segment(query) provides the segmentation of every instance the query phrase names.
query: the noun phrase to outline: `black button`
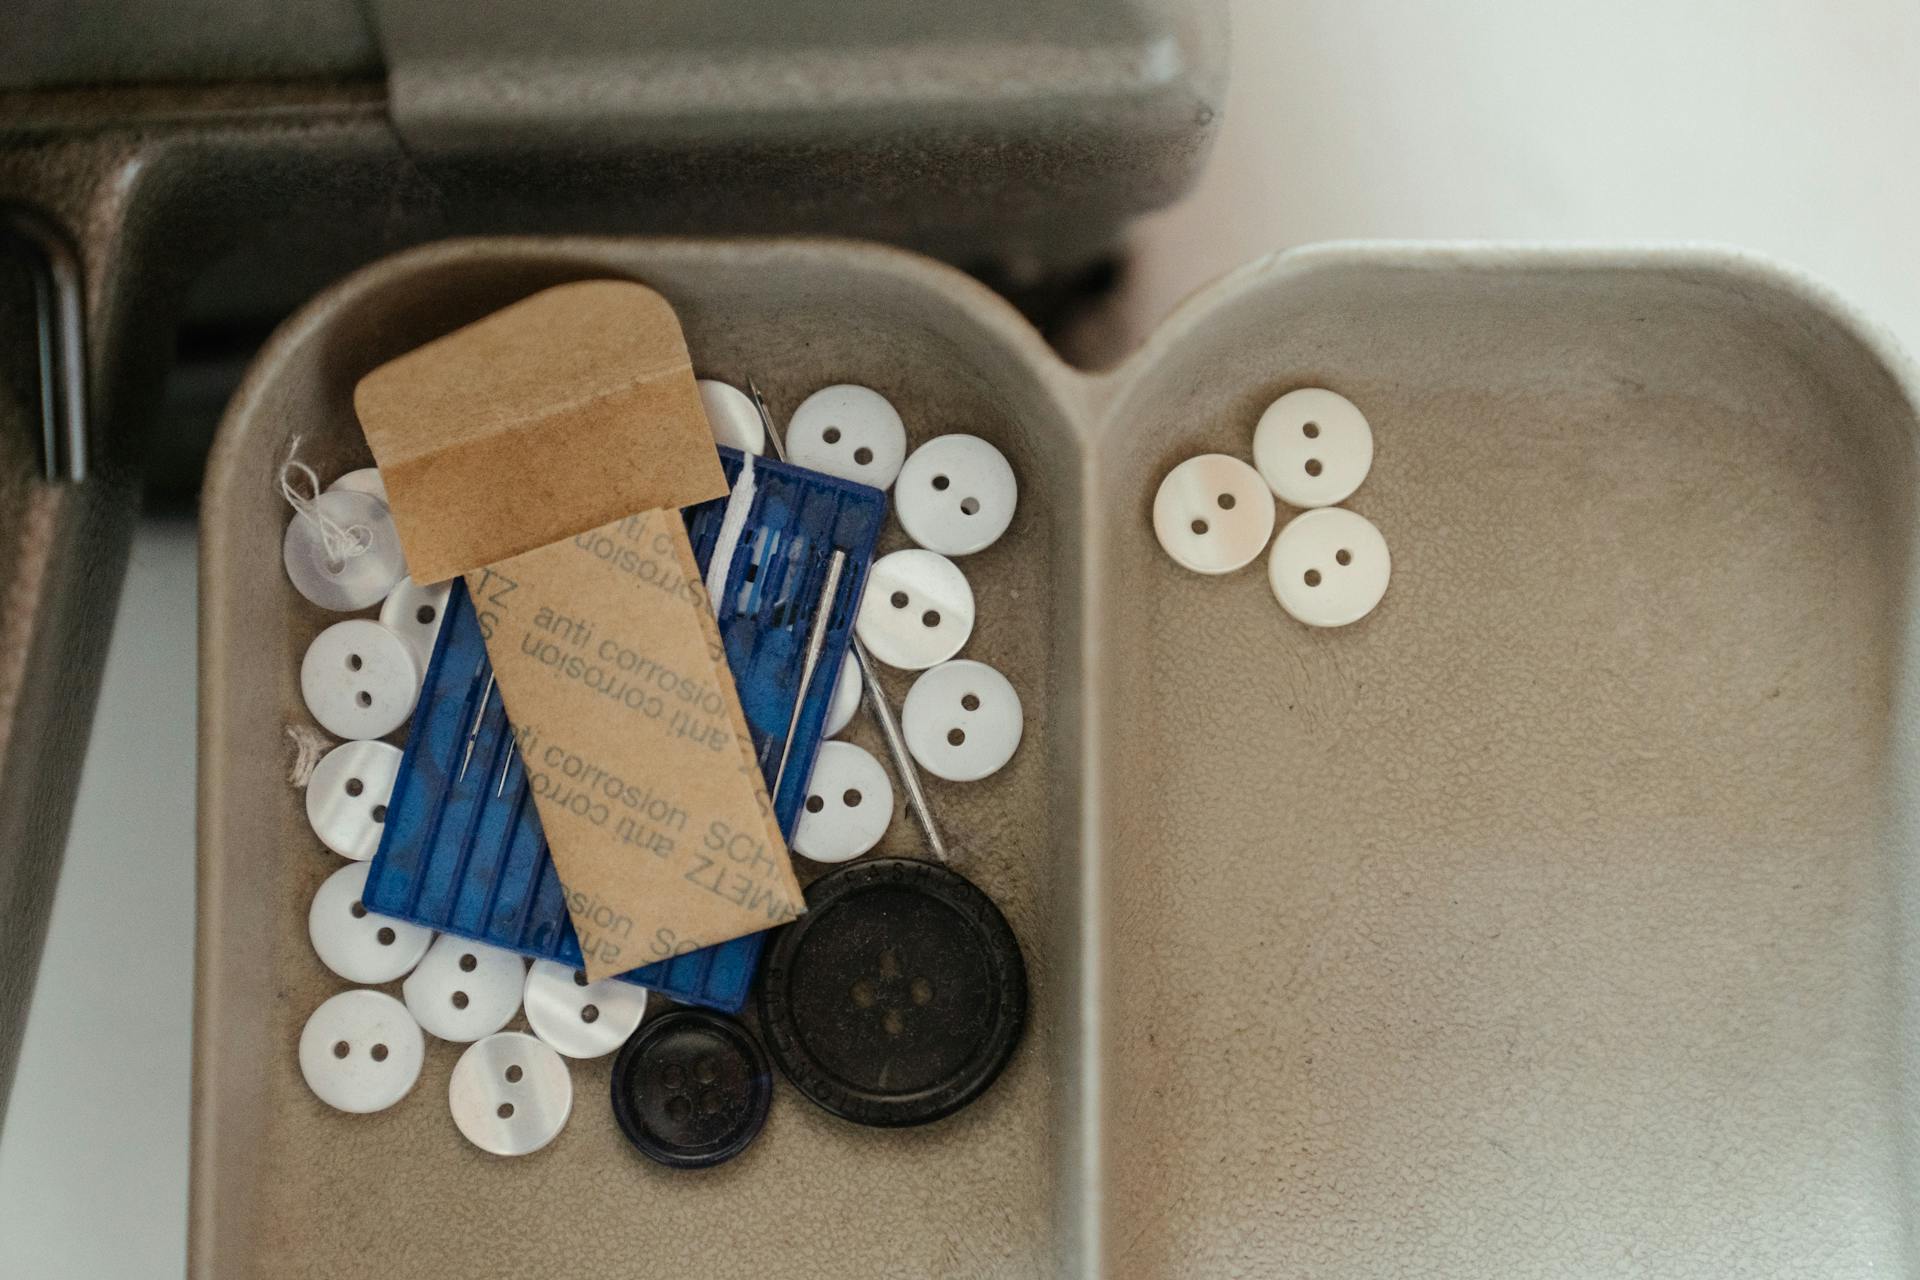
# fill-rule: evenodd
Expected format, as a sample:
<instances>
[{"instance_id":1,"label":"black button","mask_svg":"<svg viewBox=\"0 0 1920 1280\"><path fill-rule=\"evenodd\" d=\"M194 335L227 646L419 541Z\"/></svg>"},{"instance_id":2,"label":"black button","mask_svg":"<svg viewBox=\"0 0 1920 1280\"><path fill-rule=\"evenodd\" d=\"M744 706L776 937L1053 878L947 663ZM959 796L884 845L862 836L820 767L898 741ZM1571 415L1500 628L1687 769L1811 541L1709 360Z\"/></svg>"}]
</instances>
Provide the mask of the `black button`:
<instances>
[{"instance_id":1,"label":"black button","mask_svg":"<svg viewBox=\"0 0 1920 1280\"><path fill-rule=\"evenodd\" d=\"M761 1131L771 1102L771 1070L764 1052L740 1023L718 1014L691 1009L671 1011L645 1024L620 1050L612 1071L612 1104L617 1122L631 1143L645 1156L671 1167L696 1168L719 1164L741 1153Z\"/></svg>"},{"instance_id":2,"label":"black button","mask_svg":"<svg viewBox=\"0 0 1920 1280\"><path fill-rule=\"evenodd\" d=\"M932 862L878 858L846 866L817 879L806 891L807 913L778 932L765 961L759 999L760 1020L772 1057L799 1091L826 1110L860 1124L902 1126L930 1122L952 1113L983 1093L1008 1063L1023 1031L1027 997L1025 968L1017 939L990 898L960 875Z\"/></svg>"}]
</instances>

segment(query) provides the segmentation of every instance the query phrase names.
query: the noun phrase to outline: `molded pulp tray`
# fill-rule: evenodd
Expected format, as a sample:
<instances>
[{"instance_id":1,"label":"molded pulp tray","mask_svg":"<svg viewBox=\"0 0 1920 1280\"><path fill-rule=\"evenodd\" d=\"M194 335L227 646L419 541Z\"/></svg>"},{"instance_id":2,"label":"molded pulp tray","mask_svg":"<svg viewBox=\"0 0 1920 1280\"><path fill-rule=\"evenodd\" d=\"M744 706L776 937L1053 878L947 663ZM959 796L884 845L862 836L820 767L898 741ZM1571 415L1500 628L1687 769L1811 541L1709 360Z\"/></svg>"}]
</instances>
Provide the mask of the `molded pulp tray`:
<instances>
[{"instance_id":1,"label":"molded pulp tray","mask_svg":"<svg viewBox=\"0 0 1920 1280\"><path fill-rule=\"evenodd\" d=\"M1801 282L1731 256L1331 247L1260 262L1195 299L1122 369L1096 377L1067 369L1002 301L957 274L896 252L843 244L508 240L440 245L380 263L323 294L272 340L228 412L204 500L200 920L191 1266L201 1276L1176 1276L1860 1275L1915 1267L1911 984L1915 655L1909 622L1916 419L1905 366L1843 310ZM457 1047L434 1043L416 1091L385 1115L330 1113L302 1085L294 1045L306 1014L336 988L305 939L308 897L338 861L314 841L286 772L283 724L305 721L295 670L325 620L284 586L275 469L295 433L323 477L368 460L349 402L356 378L391 356L550 283L609 273L647 281L676 303L701 373L763 386L780 421L816 386L856 380L891 396L915 437L969 430L999 443L1021 477L1021 511L1001 543L964 563L981 602L969 655L1002 667L1025 699L1028 734L1012 766L983 784L933 787L961 868L1000 902L1026 947L1034 996L1028 1036L1003 1079L967 1112L919 1131L865 1131L826 1116L782 1083L762 1139L734 1164L692 1175L652 1167L624 1145L606 1105L608 1060L573 1064L575 1115L551 1148L516 1162L486 1157L459 1138L445 1100ZM1259 410L1300 384L1340 389L1371 417L1379 453L1352 506L1382 526L1396 566L1384 604L1356 627L1314 633L1281 614L1257 565L1220 580L1180 572L1153 542L1148 511L1160 476L1196 451L1248 452ZM919 851L903 811L881 849Z\"/></svg>"}]
</instances>

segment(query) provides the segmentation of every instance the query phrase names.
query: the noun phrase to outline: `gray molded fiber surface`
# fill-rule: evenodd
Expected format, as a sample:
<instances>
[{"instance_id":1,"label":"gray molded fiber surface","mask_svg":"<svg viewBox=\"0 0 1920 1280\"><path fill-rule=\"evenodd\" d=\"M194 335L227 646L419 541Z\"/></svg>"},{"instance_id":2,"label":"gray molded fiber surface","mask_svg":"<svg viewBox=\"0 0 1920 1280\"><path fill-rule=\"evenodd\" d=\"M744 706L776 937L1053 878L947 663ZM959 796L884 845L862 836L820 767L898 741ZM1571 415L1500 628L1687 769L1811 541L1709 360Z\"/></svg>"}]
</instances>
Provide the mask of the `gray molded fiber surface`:
<instances>
[{"instance_id":1,"label":"gray molded fiber surface","mask_svg":"<svg viewBox=\"0 0 1920 1280\"><path fill-rule=\"evenodd\" d=\"M452 243L388 260L330 290L280 331L232 405L211 465L204 508L201 916L192 1240L196 1275L529 1275L612 1265L639 1273L903 1276L1855 1275L1910 1267L1909 815L1913 409L1902 362L1813 289L1732 256L1326 248L1262 262L1203 293L1119 371L1093 378L1063 367L1001 302L956 274L896 252L828 242L510 241ZM1027 701L1028 739L1003 775L933 792L965 870L1005 907L1033 967L1032 1028L1006 1077L974 1108L920 1132L863 1131L813 1110L782 1083L761 1142L733 1166L691 1177L655 1169L626 1150L607 1116L605 1063L575 1064L575 1117L548 1151L514 1163L481 1157L453 1130L443 1095L457 1048L434 1044L417 1091L384 1117L331 1114L301 1084L292 1047L307 1012L334 989L305 942L306 900L331 867L283 778L281 724L304 717L293 672L319 618L284 587L272 469L298 430L325 475L365 459L347 391L378 360L555 280L608 272L648 281L677 304L701 371L762 382L780 416L821 383L865 380L899 403L915 437L970 429L1006 447L1023 484L1021 514L1001 544L968 562L982 617L968 653L1004 668ZM1334 386L1369 413L1379 452L1351 506L1380 523L1395 557L1394 583L1376 614L1344 631L1310 632L1281 614L1257 565L1224 579L1185 575L1153 543L1147 509L1167 467L1205 448L1246 455L1260 408L1295 385ZM882 849L918 850L902 813Z\"/></svg>"}]
</instances>

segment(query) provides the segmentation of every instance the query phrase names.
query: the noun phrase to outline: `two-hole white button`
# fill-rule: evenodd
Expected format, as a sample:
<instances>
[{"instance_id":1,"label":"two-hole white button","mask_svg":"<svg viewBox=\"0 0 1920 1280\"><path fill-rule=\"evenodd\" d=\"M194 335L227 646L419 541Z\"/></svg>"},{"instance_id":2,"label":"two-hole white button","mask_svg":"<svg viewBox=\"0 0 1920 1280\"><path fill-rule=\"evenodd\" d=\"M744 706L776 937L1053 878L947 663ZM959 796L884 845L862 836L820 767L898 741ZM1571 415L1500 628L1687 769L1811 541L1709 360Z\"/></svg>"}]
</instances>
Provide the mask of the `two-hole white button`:
<instances>
[{"instance_id":1,"label":"two-hole white button","mask_svg":"<svg viewBox=\"0 0 1920 1280\"><path fill-rule=\"evenodd\" d=\"M1272 535L1276 510L1273 494L1255 469L1239 459L1223 454L1205 454L1186 460L1171 470L1161 483L1154 502L1153 520L1156 537L1168 555L1184 568L1203 574L1225 574L1242 568L1258 556Z\"/></svg>"},{"instance_id":2,"label":"two-hole white button","mask_svg":"<svg viewBox=\"0 0 1920 1280\"><path fill-rule=\"evenodd\" d=\"M368 911L362 901L369 869L365 864L354 864L338 868L324 881L311 903L308 919L309 936L317 956L330 971L351 982L375 985L399 979L416 968L434 940L432 929Z\"/></svg>"},{"instance_id":3,"label":"two-hole white button","mask_svg":"<svg viewBox=\"0 0 1920 1280\"><path fill-rule=\"evenodd\" d=\"M1277 497L1298 508L1319 508L1343 501L1358 489L1370 470L1374 449L1371 427L1359 409L1344 397L1325 389L1307 388L1284 394L1264 412L1256 428L1253 444L1254 463Z\"/></svg>"},{"instance_id":4,"label":"two-hole white button","mask_svg":"<svg viewBox=\"0 0 1920 1280\"><path fill-rule=\"evenodd\" d=\"M987 777L1005 765L1016 751L1023 731L1023 706L1011 683L996 669L973 660L954 660L928 670L918 678L906 696L901 716L904 738L916 762L936 776L951 781L972 781Z\"/></svg>"},{"instance_id":5,"label":"two-hole white button","mask_svg":"<svg viewBox=\"0 0 1920 1280\"><path fill-rule=\"evenodd\" d=\"M329 611L350 612L370 607L382 601L407 571L393 519L383 498L355 490L331 489L315 498L310 511L297 512L288 524L283 540L283 563L292 585L310 602ZM327 527L334 531L334 549L327 546Z\"/></svg>"},{"instance_id":6,"label":"two-hole white button","mask_svg":"<svg viewBox=\"0 0 1920 1280\"><path fill-rule=\"evenodd\" d=\"M419 1027L400 1002L381 992L357 988L334 995L316 1009L303 1028L298 1047L299 1066L308 1085L322 1102L343 1112L370 1113L386 1109L403 1098L418 1079L424 1056L424 1041Z\"/></svg>"},{"instance_id":7,"label":"two-hole white button","mask_svg":"<svg viewBox=\"0 0 1920 1280\"><path fill-rule=\"evenodd\" d=\"M523 1003L531 1029L541 1040L568 1057L585 1059L603 1056L619 1048L640 1024L646 1014L648 995L646 988L613 978L588 983L584 972L549 960L534 960L525 983Z\"/></svg>"},{"instance_id":8,"label":"two-hole white button","mask_svg":"<svg viewBox=\"0 0 1920 1280\"><path fill-rule=\"evenodd\" d=\"M857 660L851 651L844 656L828 708L823 736L835 737L846 729L856 714L863 694L863 682Z\"/></svg>"},{"instance_id":9,"label":"two-hole white button","mask_svg":"<svg viewBox=\"0 0 1920 1280\"><path fill-rule=\"evenodd\" d=\"M499 1156L520 1156L541 1150L562 1131L570 1115L573 1094L568 1067L554 1049L532 1036L519 1032L504 1032L479 1039L464 1052L452 1072L449 1085L449 1106L456 1124L464 1136L483 1151Z\"/></svg>"},{"instance_id":10,"label":"two-hole white button","mask_svg":"<svg viewBox=\"0 0 1920 1280\"><path fill-rule=\"evenodd\" d=\"M895 511L904 530L921 547L953 557L975 553L993 544L1008 528L1018 503L1015 473L1003 454L987 440L968 434L951 434L931 439L913 452L900 471L894 490Z\"/></svg>"},{"instance_id":11,"label":"two-hole white button","mask_svg":"<svg viewBox=\"0 0 1920 1280\"><path fill-rule=\"evenodd\" d=\"M422 677L408 643L382 624L366 618L339 622L322 631L309 646L301 666L301 688L307 707L323 728L343 739L369 739L382 737L406 722L418 698Z\"/></svg>"},{"instance_id":12,"label":"two-hole white button","mask_svg":"<svg viewBox=\"0 0 1920 1280\"><path fill-rule=\"evenodd\" d=\"M306 814L315 833L331 851L356 861L366 861L376 854L384 828L387 809L403 753L391 744L372 740L356 740L341 744L327 753L313 770L308 782L305 798Z\"/></svg>"},{"instance_id":13,"label":"two-hole white button","mask_svg":"<svg viewBox=\"0 0 1920 1280\"><path fill-rule=\"evenodd\" d=\"M328 492L349 491L370 494L385 502L389 501L384 481L377 467L366 467L344 473L328 486Z\"/></svg>"},{"instance_id":14,"label":"two-hole white button","mask_svg":"<svg viewBox=\"0 0 1920 1280\"><path fill-rule=\"evenodd\" d=\"M974 595L963 571L944 555L920 549L907 549L887 554L873 564L856 621L856 632L873 657L894 667L911 670L927 669L956 655L970 637L975 615Z\"/></svg>"},{"instance_id":15,"label":"two-hole white button","mask_svg":"<svg viewBox=\"0 0 1920 1280\"><path fill-rule=\"evenodd\" d=\"M794 464L881 489L889 487L899 473L906 454L906 432L900 415L886 398L868 388L851 384L839 384L816 391L802 402L790 419L786 441L788 459Z\"/></svg>"},{"instance_id":16,"label":"two-hole white button","mask_svg":"<svg viewBox=\"0 0 1920 1280\"><path fill-rule=\"evenodd\" d=\"M727 383L712 379L698 379L697 387L710 428L717 444L756 454L763 454L765 447L765 427L757 406L747 394Z\"/></svg>"},{"instance_id":17,"label":"two-hole white button","mask_svg":"<svg viewBox=\"0 0 1920 1280\"><path fill-rule=\"evenodd\" d=\"M474 1041L502 1029L520 1007L525 979L525 961L516 954L451 935L441 935L403 984L402 989L407 1008L424 1031L441 1039L458 1042Z\"/></svg>"},{"instance_id":18,"label":"two-hole white button","mask_svg":"<svg viewBox=\"0 0 1920 1280\"><path fill-rule=\"evenodd\" d=\"M435 643L445 619L445 614L452 587L451 580L436 585L422 586L407 575L398 582L382 604L379 617L379 622L406 641L423 676L430 663Z\"/></svg>"},{"instance_id":19,"label":"two-hole white button","mask_svg":"<svg viewBox=\"0 0 1920 1280\"><path fill-rule=\"evenodd\" d=\"M1387 544L1376 526L1362 516L1344 508L1329 507L1307 511L1288 522L1274 542L1269 563L1269 582L1285 612L1302 622L1319 628L1349 625L1370 613L1383 597L1392 571Z\"/></svg>"},{"instance_id":20,"label":"two-hole white button","mask_svg":"<svg viewBox=\"0 0 1920 1280\"><path fill-rule=\"evenodd\" d=\"M791 842L795 851L816 862L839 863L861 856L877 845L891 821L894 809L893 786L883 766L866 750L852 743L829 741L821 744L809 781L806 799Z\"/></svg>"}]
</instances>

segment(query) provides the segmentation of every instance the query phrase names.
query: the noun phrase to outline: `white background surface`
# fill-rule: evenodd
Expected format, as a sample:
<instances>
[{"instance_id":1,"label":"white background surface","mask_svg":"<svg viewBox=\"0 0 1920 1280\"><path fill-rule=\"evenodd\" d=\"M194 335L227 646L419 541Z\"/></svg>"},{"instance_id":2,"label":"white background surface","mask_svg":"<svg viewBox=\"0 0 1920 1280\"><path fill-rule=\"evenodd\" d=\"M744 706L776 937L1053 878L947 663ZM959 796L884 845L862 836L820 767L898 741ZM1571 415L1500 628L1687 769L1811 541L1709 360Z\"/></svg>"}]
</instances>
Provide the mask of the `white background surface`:
<instances>
[{"instance_id":1,"label":"white background surface","mask_svg":"<svg viewBox=\"0 0 1920 1280\"><path fill-rule=\"evenodd\" d=\"M1139 258L1126 286L1124 330L1137 338L1193 287L1263 252L1316 239L1374 237L1715 241L1760 251L1815 272L1920 350L1920 6L1888 0L1692 0L1688 2L1301 0L1235 5L1234 84L1219 147L1196 196L1141 229ZM149 520L136 543L18 1077L0 1146L0 1272L12 1278L177 1276L184 1260L192 948L195 611L193 527ZM130 961L95 946L81 921L126 939Z\"/></svg>"}]
</instances>

